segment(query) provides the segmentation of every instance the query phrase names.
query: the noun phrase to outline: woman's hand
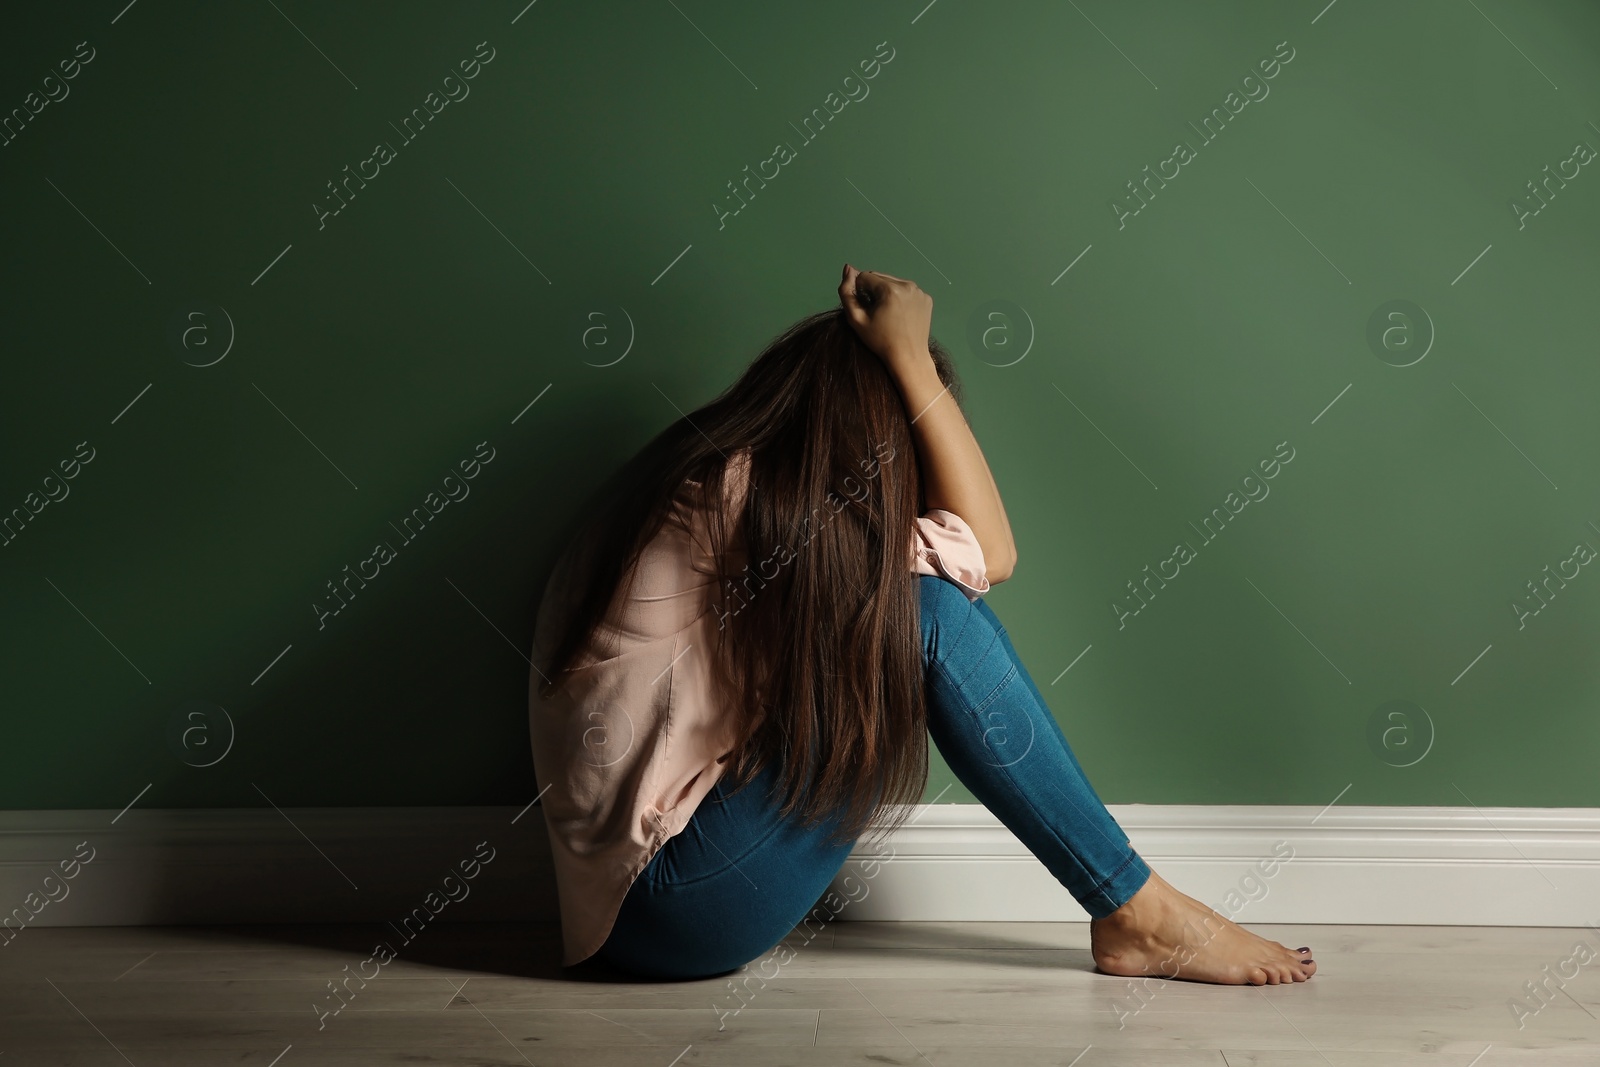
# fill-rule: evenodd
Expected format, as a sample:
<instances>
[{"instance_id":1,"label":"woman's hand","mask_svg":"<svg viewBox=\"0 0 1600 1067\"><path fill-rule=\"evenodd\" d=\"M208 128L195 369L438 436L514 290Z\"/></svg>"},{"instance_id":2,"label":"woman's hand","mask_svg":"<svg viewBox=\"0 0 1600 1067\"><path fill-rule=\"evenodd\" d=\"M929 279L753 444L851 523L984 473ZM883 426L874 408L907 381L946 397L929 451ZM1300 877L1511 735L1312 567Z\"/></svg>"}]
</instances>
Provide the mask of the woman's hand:
<instances>
[{"instance_id":1,"label":"woman's hand","mask_svg":"<svg viewBox=\"0 0 1600 1067\"><path fill-rule=\"evenodd\" d=\"M921 472L925 506L949 510L967 522L980 545L987 579L994 584L1010 578L1016 562L1016 549L997 486L973 434L938 371L929 350L932 297L911 281L876 272L858 272L846 263L839 293L855 333L885 364L900 391L906 407Z\"/></svg>"},{"instance_id":2,"label":"woman's hand","mask_svg":"<svg viewBox=\"0 0 1600 1067\"><path fill-rule=\"evenodd\" d=\"M867 347L882 359L891 370L930 358L928 352L933 299L912 281L877 272L861 272L846 263L839 291L842 304L856 333Z\"/></svg>"}]
</instances>

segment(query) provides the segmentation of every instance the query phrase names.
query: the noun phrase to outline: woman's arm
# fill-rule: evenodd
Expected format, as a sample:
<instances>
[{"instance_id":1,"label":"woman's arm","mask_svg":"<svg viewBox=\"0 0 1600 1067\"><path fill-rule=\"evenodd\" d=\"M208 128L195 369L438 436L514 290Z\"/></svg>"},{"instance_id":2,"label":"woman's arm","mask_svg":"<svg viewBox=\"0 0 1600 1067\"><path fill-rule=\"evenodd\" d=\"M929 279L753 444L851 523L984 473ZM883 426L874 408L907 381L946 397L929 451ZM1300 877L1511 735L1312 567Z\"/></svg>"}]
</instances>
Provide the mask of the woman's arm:
<instances>
[{"instance_id":1,"label":"woman's arm","mask_svg":"<svg viewBox=\"0 0 1600 1067\"><path fill-rule=\"evenodd\" d=\"M933 299L912 282L877 272L863 273L846 264L840 291L841 300L861 340L884 362L904 398L921 467L927 504L959 515L972 528L982 550L989 582L1000 583L1012 575L1017 555L1008 520L996 483L967 421L938 376L927 344Z\"/></svg>"}]
</instances>

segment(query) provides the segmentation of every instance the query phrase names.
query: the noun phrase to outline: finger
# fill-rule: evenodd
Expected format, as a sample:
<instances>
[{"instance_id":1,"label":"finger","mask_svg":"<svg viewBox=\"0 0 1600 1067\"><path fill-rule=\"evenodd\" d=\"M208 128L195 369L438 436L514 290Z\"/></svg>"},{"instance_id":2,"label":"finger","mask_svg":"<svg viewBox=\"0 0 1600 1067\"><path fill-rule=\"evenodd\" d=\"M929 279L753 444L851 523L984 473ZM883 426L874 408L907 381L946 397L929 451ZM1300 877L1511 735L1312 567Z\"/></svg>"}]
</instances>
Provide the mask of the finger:
<instances>
[{"instance_id":1,"label":"finger","mask_svg":"<svg viewBox=\"0 0 1600 1067\"><path fill-rule=\"evenodd\" d=\"M862 276L854 267L846 264L843 278L838 290L841 302L852 322L858 325L866 325L869 318L857 299L856 289Z\"/></svg>"},{"instance_id":2,"label":"finger","mask_svg":"<svg viewBox=\"0 0 1600 1067\"><path fill-rule=\"evenodd\" d=\"M863 325L882 301L888 290L888 285L876 271L857 271L851 267L851 272L846 284L850 285L855 305L862 311L863 318L859 320Z\"/></svg>"}]
</instances>

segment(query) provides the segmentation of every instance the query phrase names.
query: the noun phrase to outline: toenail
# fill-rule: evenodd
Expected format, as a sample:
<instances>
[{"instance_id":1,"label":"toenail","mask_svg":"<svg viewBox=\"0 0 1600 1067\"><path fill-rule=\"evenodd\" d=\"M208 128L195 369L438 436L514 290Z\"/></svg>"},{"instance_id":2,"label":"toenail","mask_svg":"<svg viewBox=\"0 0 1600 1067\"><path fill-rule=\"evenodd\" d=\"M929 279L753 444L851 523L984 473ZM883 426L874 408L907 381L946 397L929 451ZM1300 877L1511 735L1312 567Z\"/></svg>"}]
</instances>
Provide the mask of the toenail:
<instances>
[{"instance_id":1,"label":"toenail","mask_svg":"<svg viewBox=\"0 0 1600 1067\"><path fill-rule=\"evenodd\" d=\"M1311 951L1309 947L1301 947L1296 949L1297 952L1302 952L1302 953Z\"/></svg>"}]
</instances>

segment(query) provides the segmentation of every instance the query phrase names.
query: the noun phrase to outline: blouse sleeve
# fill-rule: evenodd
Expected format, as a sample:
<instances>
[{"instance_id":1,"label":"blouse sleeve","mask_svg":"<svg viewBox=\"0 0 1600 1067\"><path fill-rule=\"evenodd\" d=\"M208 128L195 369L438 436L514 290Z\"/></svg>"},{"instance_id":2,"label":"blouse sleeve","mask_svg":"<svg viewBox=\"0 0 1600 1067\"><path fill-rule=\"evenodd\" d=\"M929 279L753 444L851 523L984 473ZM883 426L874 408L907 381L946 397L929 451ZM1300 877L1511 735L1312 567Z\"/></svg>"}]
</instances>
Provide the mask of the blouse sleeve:
<instances>
[{"instance_id":1,"label":"blouse sleeve","mask_svg":"<svg viewBox=\"0 0 1600 1067\"><path fill-rule=\"evenodd\" d=\"M945 509L933 508L916 520L915 569L918 574L944 577L961 588L969 600L976 600L990 590L982 549L969 525L958 515Z\"/></svg>"}]
</instances>

